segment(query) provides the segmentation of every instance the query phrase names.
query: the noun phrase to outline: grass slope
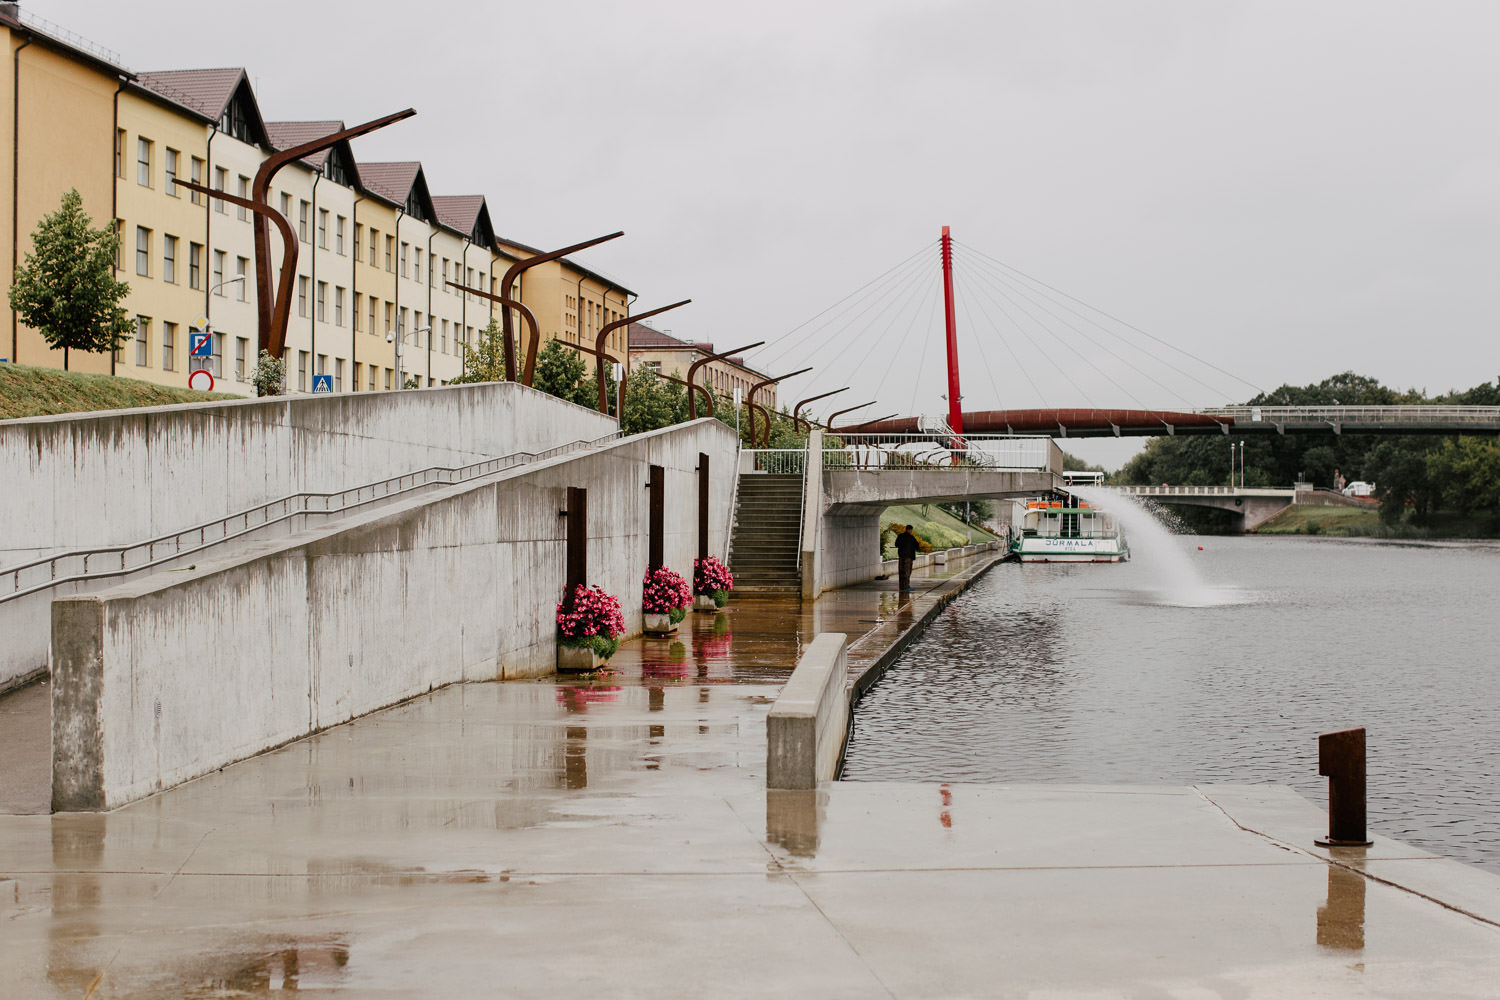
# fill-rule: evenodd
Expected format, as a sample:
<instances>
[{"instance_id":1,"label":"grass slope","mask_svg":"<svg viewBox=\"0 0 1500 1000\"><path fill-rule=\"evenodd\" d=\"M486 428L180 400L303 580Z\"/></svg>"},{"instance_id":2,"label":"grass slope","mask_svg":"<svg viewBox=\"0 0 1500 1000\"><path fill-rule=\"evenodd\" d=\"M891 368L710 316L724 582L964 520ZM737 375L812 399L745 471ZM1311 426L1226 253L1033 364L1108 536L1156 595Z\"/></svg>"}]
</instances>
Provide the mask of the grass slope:
<instances>
[{"instance_id":1,"label":"grass slope","mask_svg":"<svg viewBox=\"0 0 1500 1000\"><path fill-rule=\"evenodd\" d=\"M995 540L996 536L980 528L967 526L959 519L934 505L903 505L886 508L880 521L882 531L892 522L915 525L916 534L921 535L923 522L931 522L968 536L970 545ZM894 558L892 553L886 558Z\"/></svg>"},{"instance_id":2,"label":"grass slope","mask_svg":"<svg viewBox=\"0 0 1500 1000\"><path fill-rule=\"evenodd\" d=\"M1500 517L1482 514L1466 515L1451 511L1436 511L1422 524L1415 524L1408 518L1395 525L1387 525L1380 520L1377 506L1366 509L1332 506L1292 505L1252 532L1258 535L1321 535L1333 537L1358 537L1404 539L1471 538L1492 538L1500 536Z\"/></svg>"},{"instance_id":3,"label":"grass slope","mask_svg":"<svg viewBox=\"0 0 1500 1000\"><path fill-rule=\"evenodd\" d=\"M78 412L241 398L230 394L201 392L164 386L124 377L80 373L6 363L0 365L0 419L7 419Z\"/></svg>"}]
</instances>

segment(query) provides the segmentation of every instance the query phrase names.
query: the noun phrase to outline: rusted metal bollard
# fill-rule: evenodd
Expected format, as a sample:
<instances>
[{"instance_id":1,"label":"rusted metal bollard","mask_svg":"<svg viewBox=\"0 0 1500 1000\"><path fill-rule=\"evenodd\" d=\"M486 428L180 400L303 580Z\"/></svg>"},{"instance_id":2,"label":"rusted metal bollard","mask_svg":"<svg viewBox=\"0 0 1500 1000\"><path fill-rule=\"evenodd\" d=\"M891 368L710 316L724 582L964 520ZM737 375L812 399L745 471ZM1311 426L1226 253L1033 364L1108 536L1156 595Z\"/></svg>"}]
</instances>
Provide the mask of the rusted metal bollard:
<instances>
[{"instance_id":1,"label":"rusted metal bollard","mask_svg":"<svg viewBox=\"0 0 1500 1000\"><path fill-rule=\"evenodd\" d=\"M1329 778L1329 832L1327 838L1314 841L1319 846L1369 846L1373 843L1366 838L1366 735L1364 727L1319 735L1319 774Z\"/></svg>"}]
</instances>

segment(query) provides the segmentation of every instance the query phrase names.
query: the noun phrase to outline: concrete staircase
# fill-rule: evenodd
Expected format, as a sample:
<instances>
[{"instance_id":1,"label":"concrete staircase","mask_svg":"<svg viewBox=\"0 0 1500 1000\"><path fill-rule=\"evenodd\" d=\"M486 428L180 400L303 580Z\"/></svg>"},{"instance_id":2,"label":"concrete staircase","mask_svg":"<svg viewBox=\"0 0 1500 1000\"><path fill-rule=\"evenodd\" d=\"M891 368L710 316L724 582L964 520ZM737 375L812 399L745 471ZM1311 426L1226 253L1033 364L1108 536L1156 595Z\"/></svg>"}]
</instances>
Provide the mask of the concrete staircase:
<instances>
[{"instance_id":1,"label":"concrete staircase","mask_svg":"<svg viewBox=\"0 0 1500 1000\"><path fill-rule=\"evenodd\" d=\"M800 594L800 573L798 567L803 478L801 474L746 473L740 476L734 529L731 540L730 564L736 591Z\"/></svg>"}]
</instances>

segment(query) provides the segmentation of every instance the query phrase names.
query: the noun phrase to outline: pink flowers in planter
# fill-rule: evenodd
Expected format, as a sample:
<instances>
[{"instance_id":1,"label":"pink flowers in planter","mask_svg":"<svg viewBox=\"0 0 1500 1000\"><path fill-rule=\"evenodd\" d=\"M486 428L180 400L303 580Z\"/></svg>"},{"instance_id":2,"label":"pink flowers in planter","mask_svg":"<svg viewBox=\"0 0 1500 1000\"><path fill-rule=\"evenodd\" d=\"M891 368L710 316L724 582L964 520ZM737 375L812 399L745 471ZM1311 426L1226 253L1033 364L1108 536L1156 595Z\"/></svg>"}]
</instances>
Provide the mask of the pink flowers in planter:
<instances>
[{"instance_id":1,"label":"pink flowers in planter","mask_svg":"<svg viewBox=\"0 0 1500 1000\"><path fill-rule=\"evenodd\" d=\"M571 601L567 599L557 605L556 621L561 633L563 644L577 647L590 646L603 658L607 659L617 648L617 637L624 634L626 629L620 604L616 598L599 588L580 585L574 588Z\"/></svg>"},{"instance_id":2,"label":"pink flowers in planter","mask_svg":"<svg viewBox=\"0 0 1500 1000\"><path fill-rule=\"evenodd\" d=\"M717 606L722 607L727 602L728 592L733 588L733 575L727 567L713 555L694 560L694 580L693 591L695 595L711 596Z\"/></svg>"},{"instance_id":3,"label":"pink flowers in planter","mask_svg":"<svg viewBox=\"0 0 1500 1000\"><path fill-rule=\"evenodd\" d=\"M674 615L674 621L681 620L681 615L692 600L692 594L685 579L670 568L663 566L647 572L643 582L643 611L647 614Z\"/></svg>"}]
</instances>

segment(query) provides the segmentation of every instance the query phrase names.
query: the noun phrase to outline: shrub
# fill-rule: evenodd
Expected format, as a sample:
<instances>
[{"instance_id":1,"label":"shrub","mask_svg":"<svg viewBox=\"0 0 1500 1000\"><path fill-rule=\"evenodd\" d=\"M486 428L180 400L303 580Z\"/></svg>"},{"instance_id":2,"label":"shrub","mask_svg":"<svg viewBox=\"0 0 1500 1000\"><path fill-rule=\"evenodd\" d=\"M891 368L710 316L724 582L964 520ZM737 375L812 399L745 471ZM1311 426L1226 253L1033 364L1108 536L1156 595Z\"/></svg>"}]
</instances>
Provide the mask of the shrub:
<instances>
[{"instance_id":1,"label":"shrub","mask_svg":"<svg viewBox=\"0 0 1500 1000\"><path fill-rule=\"evenodd\" d=\"M662 566L647 572L643 582L643 611L649 614L669 614L675 610L686 607L692 600L692 594L685 580L668 567Z\"/></svg>"}]
</instances>

